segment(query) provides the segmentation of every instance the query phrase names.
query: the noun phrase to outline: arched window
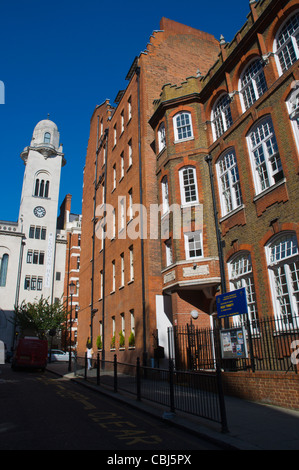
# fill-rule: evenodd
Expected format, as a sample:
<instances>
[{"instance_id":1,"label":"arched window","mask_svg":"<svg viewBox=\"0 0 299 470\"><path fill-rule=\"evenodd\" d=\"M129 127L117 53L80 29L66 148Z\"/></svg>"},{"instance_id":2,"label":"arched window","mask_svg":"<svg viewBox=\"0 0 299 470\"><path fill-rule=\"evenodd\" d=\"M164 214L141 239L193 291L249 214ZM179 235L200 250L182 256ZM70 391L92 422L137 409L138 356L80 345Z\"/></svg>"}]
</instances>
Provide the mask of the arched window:
<instances>
[{"instance_id":1,"label":"arched window","mask_svg":"<svg viewBox=\"0 0 299 470\"><path fill-rule=\"evenodd\" d=\"M279 72L280 76L286 71L298 60L299 56L299 10L294 14L293 14L287 19L278 32L275 39L274 46L274 51Z\"/></svg>"},{"instance_id":2,"label":"arched window","mask_svg":"<svg viewBox=\"0 0 299 470\"><path fill-rule=\"evenodd\" d=\"M5 287L6 283L7 275L8 264L9 256L8 254L4 254L0 260L0 287Z\"/></svg>"},{"instance_id":3,"label":"arched window","mask_svg":"<svg viewBox=\"0 0 299 470\"><path fill-rule=\"evenodd\" d=\"M39 186L40 182L38 178L37 178L35 182L35 188L34 195L37 196L39 195Z\"/></svg>"},{"instance_id":4,"label":"arched window","mask_svg":"<svg viewBox=\"0 0 299 470\"><path fill-rule=\"evenodd\" d=\"M257 123L248 134L247 139L250 155L256 193L259 194L268 188L283 180L284 176L273 125L271 117L270 116Z\"/></svg>"},{"instance_id":5,"label":"arched window","mask_svg":"<svg viewBox=\"0 0 299 470\"><path fill-rule=\"evenodd\" d=\"M213 108L211 117L214 140L216 140L233 124L230 106L230 100L229 95L225 93L221 95L219 99L216 102Z\"/></svg>"},{"instance_id":6,"label":"arched window","mask_svg":"<svg viewBox=\"0 0 299 470\"><path fill-rule=\"evenodd\" d=\"M240 89L241 101L242 107L244 112L257 100L264 94L267 89L267 86L263 69L262 63L260 57L251 62L242 74L240 81Z\"/></svg>"},{"instance_id":7,"label":"arched window","mask_svg":"<svg viewBox=\"0 0 299 470\"><path fill-rule=\"evenodd\" d=\"M256 330L258 317L256 299L255 289L252 269L252 265L250 253L245 251L237 254L232 257L228 264L229 277L230 285L231 290L235 290L245 288L248 308L248 313L251 324L252 330ZM234 318L236 321L240 320L240 318ZM245 317L243 320L246 321Z\"/></svg>"},{"instance_id":8,"label":"arched window","mask_svg":"<svg viewBox=\"0 0 299 470\"><path fill-rule=\"evenodd\" d=\"M47 131L44 135L44 143L50 143L51 139L51 134L48 132Z\"/></svg>"},{"instance_id":9,"label":"arched window","mask_svg":"<svg viewBox=\"0 0 299 470\"><path fill-rule=\"evenodd\" d=\"M182 168L179 172L180 185L181 197L181 205L191 205L198 202L198 195L196 175L196 168L189 166Z\"/></svg>"},{"instance_id":10,"label":"arched window","mask_svg":"<svg viewBox=\"0 0 299 470\"><path fill-rule=\"evenodd\" d=\"M222 216L224 216L242 205L242 198L239 177L239 173L236 159L234 149L231 148L224 154L218 159L216 167L217 168L218 184L219 188L222 212Z\"/></svg>"},{"instance_id":11,"label":"arched window","mask_svg":"<svg viewBox=\"0 0 299 470\"><path fill-rule=\"evenodd\" d=\"M38 173L38 175L36 179L35 178L34 192L34 196L39 197L47 198L49 197L49 193L50 181L47 179L45 179L49 176L46 174Z\"/></svg>"},{"instance_id":12,"label":"arched window","mask_svg":"<svg viewBox=\"0 0 299 470\"><path fill-rule=\"evenodd\" d=\"M299 326L298 320L299 308L299 257L297 237L295 233L284 233L274 237L266 247L266 251L269 275L275 315L278 320L278 329L293 328Z\"/></svg>"},{"instance_id":13,"label":"arched window","mask_svg":"<svg viewBox=\"0 0 299 470\"><path fill-rule=\"evenodd\" d=\"M175 115L173 119L174 129L175 141L180 141L189 139L193 138L193 131L192 126L191 113L189 112L184 111Z\"/></svg>"}]
</instances>

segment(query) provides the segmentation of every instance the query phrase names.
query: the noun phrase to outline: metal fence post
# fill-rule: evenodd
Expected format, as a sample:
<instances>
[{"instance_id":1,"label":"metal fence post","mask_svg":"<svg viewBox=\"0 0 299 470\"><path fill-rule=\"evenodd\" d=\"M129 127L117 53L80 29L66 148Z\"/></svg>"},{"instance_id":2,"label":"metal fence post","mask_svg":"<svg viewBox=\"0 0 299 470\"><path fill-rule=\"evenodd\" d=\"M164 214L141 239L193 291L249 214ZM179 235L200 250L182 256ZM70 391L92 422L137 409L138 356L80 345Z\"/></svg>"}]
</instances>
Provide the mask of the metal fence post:
<instances>
[{"instance_id":1,"label":"metal fence post","mask_svg":"<svg viewBox=\"0 0 299 470\"><path fill-rule=\"evenodd\" d=\"M84 379L87 380L87 353L85 353L85 357L84 370Z\"/></svg>"},{"instance_id":2,"label":"metal fence post","mask_svg":"<svg viewBox=\"0 0 299 470\"><path fill-rule=\"evenodd\" d=\"M100 383L100 356L98 352L97 354L97 385L101 384Z\"/></svg>"},{"instance_id":3,"label":"metal fence post","mask_svg":"<svg viewBox=\"0 0 299 470\"><path fill-rule=\"evenodd\" d=\"M137 395L137 401L141 401L141 382L140 365L140 359L138 356L137 358L136 373L136 377Z\"/></svg>"},{"instance_id":4,"label":"metal fence post","mask_svg":"<svg viewBox=\"0 0 299 470\"><path fill-rule=\"evenodd\" d=\"M115 353L114 358L114 392L117 392L117 356Z\"/></svg>"},{"instance_id":5,"label":"metal fence post","mask_svg":"<svg viewBox=\"0 0 299 470\"><path fill-rule=\"evenodd\" d=\"M221 370L219 363L218 365L217 363L216 368L217 381L218 391L219 403L220 409L221 421L222 429L222 433L226 433L229 431L228 429L226 412L224 396L222 381Z\"/></svg>"},{"instance_id":6,"label":"metal fence post","mask_svg":"<svg viewBox=\"0 0 299 470\"><path fill-rule=\"evenodd\" d=\"M175 412L174 395L174 380L173 382L174 376L174 367L173 360L171 359L169 359L169 382L170 400L170 411L174 413Z\"/></svg>"}]
</instances>

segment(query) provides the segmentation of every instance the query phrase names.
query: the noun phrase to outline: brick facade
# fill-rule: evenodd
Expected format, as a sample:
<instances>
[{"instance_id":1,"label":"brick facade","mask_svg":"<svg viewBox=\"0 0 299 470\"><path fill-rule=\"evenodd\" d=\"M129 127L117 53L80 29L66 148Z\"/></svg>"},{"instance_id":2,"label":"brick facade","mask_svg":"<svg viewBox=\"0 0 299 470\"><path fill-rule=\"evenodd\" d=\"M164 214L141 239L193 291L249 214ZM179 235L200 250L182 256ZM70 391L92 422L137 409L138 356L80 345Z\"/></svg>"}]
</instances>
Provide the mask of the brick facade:
<instances>
[{"instance_id":1,"label":"brick facade","mask_svg":"<svg viewBox=\"0 0 299 470\"><path fill-rule=\"evenodd\" d=\"M154 132L148 123L153 109L152 103L166 81L179 83L185 79L186 74L195 74L199 67L204 74L212 66L219 52L219 43L210 35L167 19L163 18L160 25L161 30L153 33L146 49L134 61L127 76L128 84L126 90L119 92L113 107L108 100L96 108L91 119L90 133L84 173L82 237L82 249L80 275L80 301L78 350L79 356L84 353L87 338L92 335L94 350L97 337L102 336L105 358L111 358L116 351L121 354L121 359L130 360L137 355L149 358L153 356L156 327L156 295L162 295L161 274L161 256L159 239L149 237L151 228L149 216L144 227L148 233L148 237L143 239L130 236L129 232L137 232L141 228L136 223L136 218L125 217L124 231L116 224L115 238L106 238L104 248L101 239L101 207L104 190L106 195L106 203L115 208L117 223L121 217L120 199L125 198L127 210L131 193L133 204L142 203L148 213L152 204L157 204L156 156L153 148ZM130 266L130 254L133 250L135 279L131 279ZM134 347L130 346L128 340L133 328L135 336ZM122 329L125 337L125 346L120 348L119 340ZM97 227L93 248L92 238L94 221ZM121 277L122 256L124 261L124 283ZM110 344L114 332L116 341L115 346ZM99 185L95 195L95 177ZM106 165L103 165L104 151L106 151ZM113 286L113 270L115 270L115 286ZM95 174L95 162L98 157L97 171ZM95 222L95 206L98 210Z\"/></svg>"},{"instance_id":2,"label":"brick facade","mask_svg":"<svg viewBox=\"0 0 299 470\"><path fill-rule=\"evenodd\" d=\"M131 361L138 357L153 358L157 342L167 347L166 327L172 324L183 325L192 321L196 326L211 327L216 313L216 297L223 289L228 291L242 286L247 289L250 319L254 322L264 316L273 315L293 329L298 313L298 269L299 209L298 186L299 164L299 135L287 104L298 88L298 60L282 72L275 48L280 30L299 9L298 0L265 0L250 3L250 12L245 23L230 43L216 41L212 36L163 18L160 31L154 32L146 49L134 61L127 77L129 83L126 90L118 93L115 107L106 101L96 108L92 116L84 177L81 269L80 276L79 355L83 353L87 339L92 332L94 345L98 335L104 340L103 350L107 359L117 352L119 360ZM117 226L115 239L105 239L104 250L100 235L102 214L95 217L95 207L101 208L103 186L106 191L106 203L115 207L117 220L120 216L119 198L125 197L127 210L131 197L134 204L142 201L147 212L154 203L169 209L156 222L157 238L122 237ZM135 219L127 216L124 227L127 232L141 230ZM284 292L282 266L289 270L288 293ZM130 279L130 251L134 252L134 279ZM180 225L179 237L175 236L175 221L184 216L184 223ZM254 87L250 95L245 78L250 74ZM127 340L133 328L135 335L134 348ZM289 259L284 260L283 246L289 246ZM125 344L120 346L119 334L123 329ZM92 241L93 223L96 227L94 250ZM132 164L128 165L130 145L132 149ZM275 290L275 283L282 282L282 290ZM172 205L179 206L179 213L174 214ZM145 224L149 233L151 228L148 217ZM113 327L116 340L112 347ZM132 116L128 120L129 101ZM95 196L95 180L99 184ZM113 288L113 269L115 273L115 284Z\"/></svg>"}]
</instances>

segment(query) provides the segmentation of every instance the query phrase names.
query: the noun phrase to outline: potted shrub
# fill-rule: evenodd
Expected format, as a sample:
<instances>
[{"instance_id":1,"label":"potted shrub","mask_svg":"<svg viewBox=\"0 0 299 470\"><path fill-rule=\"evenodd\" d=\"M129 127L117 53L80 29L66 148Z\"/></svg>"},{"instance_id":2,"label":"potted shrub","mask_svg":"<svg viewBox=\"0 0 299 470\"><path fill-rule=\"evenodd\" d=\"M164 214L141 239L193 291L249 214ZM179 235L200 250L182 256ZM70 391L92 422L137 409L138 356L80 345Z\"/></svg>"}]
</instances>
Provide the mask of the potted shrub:
<instances>
[{"instance_id":1,"label":"potted shrub","mask_svg":"<svg viewBox=\"0 0 299 470\"><path fill-rule=\"evenodd\" d=\"M111 339L111 349L115 349L115 335L113 335Z\"/></svg>"},{"instance_id":2,"label":"potted shrub","mask_svg":"<svg viewBox=\"0 0 299 470\"><path fill-rule=\"evenodd\" d=\"M98 350L101 350L102 348L102 339L100 335L97 337L97 338L96 342Z\"/></svg>"},{"instance_id":3,"label":"potted shrub","mask_svg":"<svg viewBox=\"0 0 299 470\"><path fill-rule=\"evenodd\" d=\"M119 334L119 346L120 348L124 348L125 344L125 338L123 333L122 330Z\"/></svg>"},{"instance_id":4,"label":"potted shrub","mask_svg":"<svg viewBox=\"0 0 299 470\"><path fill-rule=\"evenodd\" d=\"M129 347L135 347L135 336L132 330L129 337Z\"/></svg>"}]
</instances>

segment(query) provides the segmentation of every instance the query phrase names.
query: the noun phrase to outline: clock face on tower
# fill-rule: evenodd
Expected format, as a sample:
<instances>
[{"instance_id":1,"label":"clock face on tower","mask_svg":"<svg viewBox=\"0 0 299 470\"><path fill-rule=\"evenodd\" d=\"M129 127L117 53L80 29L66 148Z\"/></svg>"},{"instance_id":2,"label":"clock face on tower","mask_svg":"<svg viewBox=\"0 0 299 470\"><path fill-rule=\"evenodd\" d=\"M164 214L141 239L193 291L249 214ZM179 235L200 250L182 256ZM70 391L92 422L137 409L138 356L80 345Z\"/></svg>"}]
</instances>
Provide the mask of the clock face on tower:
<instances>
[{"instance_id":1,"label":"clock face on tower","mask_svg":"<svg viewBox=\"0 0 299 470\"><path fill-rule=\"evenodd\" d=\"M39 206L35 207L33 211L35 216L39 218L41 218L45 216L46 212L46 211L43 206Z\"/></svg>"}]
</instances>

